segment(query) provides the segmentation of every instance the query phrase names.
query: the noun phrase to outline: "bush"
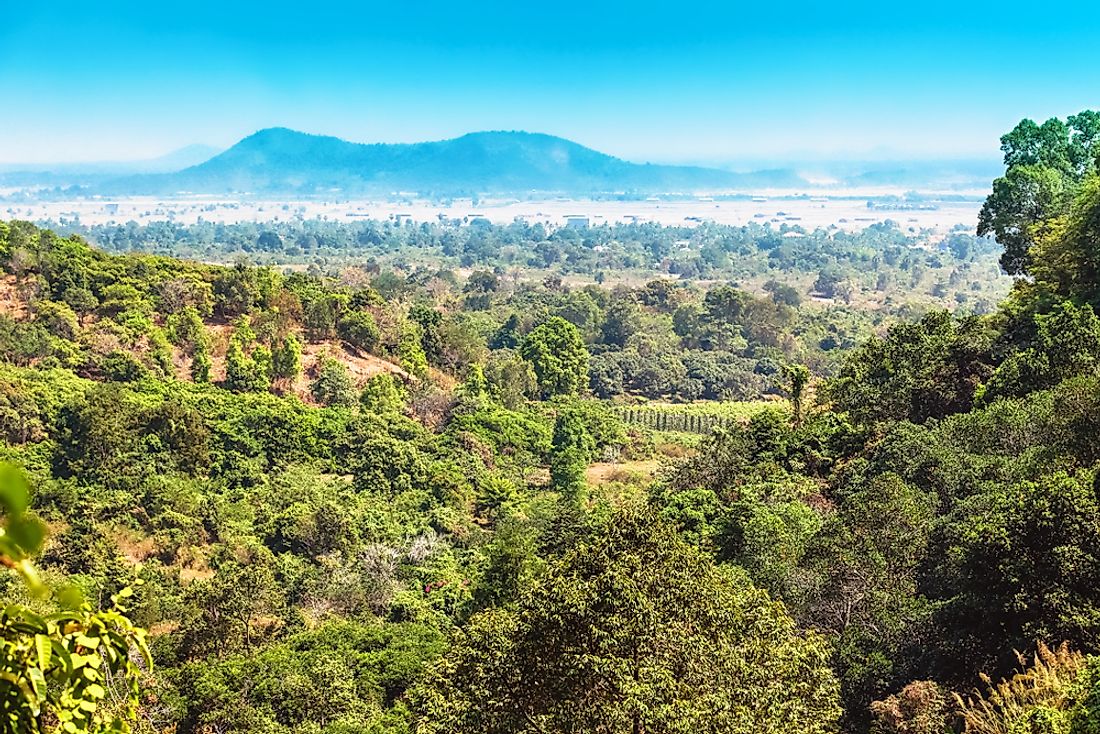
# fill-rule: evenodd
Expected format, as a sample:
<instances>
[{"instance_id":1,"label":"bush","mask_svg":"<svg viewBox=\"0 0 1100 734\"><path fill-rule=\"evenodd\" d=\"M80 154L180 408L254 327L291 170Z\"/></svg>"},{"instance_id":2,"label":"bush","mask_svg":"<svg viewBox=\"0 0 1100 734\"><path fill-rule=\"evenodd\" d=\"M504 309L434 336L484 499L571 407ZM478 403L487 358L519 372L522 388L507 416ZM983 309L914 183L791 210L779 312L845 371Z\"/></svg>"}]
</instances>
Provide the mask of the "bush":
<instances>
[{"instance_id":1,"label":"bush","mask_svg":"<svg viewBox=\"0 0 1100 734\"><path fill-rule=\"evenodd\" d=\"M144 365L130 352L119 350L114 350L103 357L99 363L99 368L106 380L114 382L135 382L145 377L148 371Z\"/></svg>"},{"instance_id":2,"label":"bush","mask_svg":"<svg viewBox=\"0 0 1100 734\"><path fill-rule=\"evenodd\" d=\"M337 329L339 337L356 348L366 351L372 351L377 347L380 337L380 331L372 315L364 311L350 311L339 320Z\"/></svg>"},{"instance_id":3,"label":"bush","mask_svg":"<svg viewBox=\"0 0 1100 734\"><path fill-rule=\"evenodd\" d=\"M317 402L330 407L354 407L357 401L354 384L345 365L339 361L330 357L324 357L321 361L315 378L310 385L310 393Z\"/></svg>"}]
</instances>

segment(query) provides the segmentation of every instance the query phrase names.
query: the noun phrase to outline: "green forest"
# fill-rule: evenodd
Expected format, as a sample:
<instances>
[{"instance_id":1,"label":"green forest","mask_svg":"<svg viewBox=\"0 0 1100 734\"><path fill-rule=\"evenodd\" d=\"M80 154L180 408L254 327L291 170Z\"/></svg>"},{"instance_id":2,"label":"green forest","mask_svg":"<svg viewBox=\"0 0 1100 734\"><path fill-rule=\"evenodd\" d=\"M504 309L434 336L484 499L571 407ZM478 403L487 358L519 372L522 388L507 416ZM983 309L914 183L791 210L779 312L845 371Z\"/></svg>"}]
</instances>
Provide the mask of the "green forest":
<instances>
[{"instance_id":1,"label":"green forest","mask_svg":"<svg viewBox=\"0 0 1100 734\"><path fill-rule=\"evenodd\" d=\"M749 227L600 226L587 232L394 223L84 227L0 221L0 696L0 731L162 734L547 733L1096 734L1100 715L1100 113L1024 122L1003 137L1004 165L972 233L955 232L941 241L888 224L853 233Z\"/></svg>"}]
</instances>

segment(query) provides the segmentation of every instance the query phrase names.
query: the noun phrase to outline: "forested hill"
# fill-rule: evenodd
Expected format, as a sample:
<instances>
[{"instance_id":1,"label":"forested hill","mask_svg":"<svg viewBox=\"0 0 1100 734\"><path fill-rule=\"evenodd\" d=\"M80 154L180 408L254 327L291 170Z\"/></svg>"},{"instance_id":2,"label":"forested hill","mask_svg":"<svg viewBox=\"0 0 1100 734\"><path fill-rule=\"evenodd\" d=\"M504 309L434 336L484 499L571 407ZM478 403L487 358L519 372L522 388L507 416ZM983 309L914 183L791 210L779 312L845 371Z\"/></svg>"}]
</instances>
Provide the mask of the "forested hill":
<instances>
[{"instance_id":1,"label":"forested hill","mask_svg":"<svg viewBox=\"0 0 1100 734\"><path fill-rule=\"evenodd\" d=\"M174 174L129 177L105 185L105 190L116 193L237 192L314 194L319 193L388 193L402 191L449 195L485 192L524 193L532 191L576 193L613 192L683 192L724 189L755 180L766 184L769 174L740 175L715 169L693 167L638 164L627 162L554 136L521 132L479 132L444 141L409 144L360 144L326 136L311 135L282 128L272 128L256 132L210 160ZM791 175L776 173L770 183L802 183Z\"/></svg>"},{"instance_id":2,"label":"forested hill","mask_svg":"<svg viewBox=\"0 0 1100 734\"><path fill-rule=\"evenodd\" d=\"M835 370L802 363L820 320L794 299L757 297L724 283L705 290L668 280L611 289L513 283L486 269L459 280L347 268L337 274L209 265L150 255L111 255L24 222L0 223L0 593L0 732L138 732L142 734L514 734L544 732L720 732L724 734L1096 734L1100 705L1100 115L1084 113L1064 121L1023 122L1002 140L1006 161L979 222L1005 246L1005 268L1021 276L998 309L981 315L931 310L845 347ZM747 389L778 396L748 404L693 400ZM390 364L369 375L350 370L349 354Z\"/></svg>"}]
</instances>

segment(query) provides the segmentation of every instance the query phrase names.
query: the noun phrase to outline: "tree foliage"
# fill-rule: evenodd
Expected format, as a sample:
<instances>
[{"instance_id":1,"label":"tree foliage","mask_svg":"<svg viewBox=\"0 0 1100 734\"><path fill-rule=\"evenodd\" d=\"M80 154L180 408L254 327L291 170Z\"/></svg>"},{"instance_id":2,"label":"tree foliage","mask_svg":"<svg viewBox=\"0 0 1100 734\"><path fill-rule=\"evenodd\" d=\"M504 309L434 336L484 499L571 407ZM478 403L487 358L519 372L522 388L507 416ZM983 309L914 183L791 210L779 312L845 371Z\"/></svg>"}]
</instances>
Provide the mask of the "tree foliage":
<instances>
[{"instance_id":1,"label":"tree foliage","mask_svg":"<svg viewBox=\"0 0 1100 734\"><path fill-rule=\"evenodd\" d=\"M728 732L833 731L837 712L835 682L825 663L825 647L817 636L798 632L782 609L744 579L716 567L648 513L624 511L567 551L520 599L516 611L493 610L474 617L419 690L419 730L447 732L590 731L628 732L710 730Z\"/></svg>"},{"instance_id":2,"label":"tree foliage","mask_svg":"<svg viewBox=\"0 0 1100 734\"><path fill-rule=\"evenodd\" d=\"M524 359L530 363L536 375L543 396L572 395L580 391L586 382L588 367L588 353L577 328L563 318L555 316L533 329L524 339L520 352Z\"/></svg>"}]
</instances>

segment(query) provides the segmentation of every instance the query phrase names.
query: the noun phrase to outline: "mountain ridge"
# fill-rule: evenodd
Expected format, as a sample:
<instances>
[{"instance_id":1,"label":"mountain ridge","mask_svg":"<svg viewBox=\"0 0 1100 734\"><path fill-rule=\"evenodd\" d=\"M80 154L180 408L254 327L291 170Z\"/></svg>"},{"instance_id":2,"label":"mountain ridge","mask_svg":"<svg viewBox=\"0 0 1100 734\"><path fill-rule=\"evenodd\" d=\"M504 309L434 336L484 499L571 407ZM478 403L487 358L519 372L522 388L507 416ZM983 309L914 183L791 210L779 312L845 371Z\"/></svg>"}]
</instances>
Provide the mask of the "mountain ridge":
<instances>
[{"instance_id":1,"label":"mountain ridge","mask_svg":"<svg viewBox=\"0 0 1100 734\"><path fill-rule=\"evenodd\" d=\"M292 193L299 194L412 192L437 195L538 192L592 193L625 192L663 193L728 189L760 179L762 174L740 174L712 168L629 162L551 134L516 131L480 131L445 140L413 143L356 143L333 136L304 133L283 127L262 128L202 163L168 174L127 176L104 186L112 193ZM773 172L763 177L779 175L796 183L804 183L788 172Z\"/></svg>"}]
</instances>

